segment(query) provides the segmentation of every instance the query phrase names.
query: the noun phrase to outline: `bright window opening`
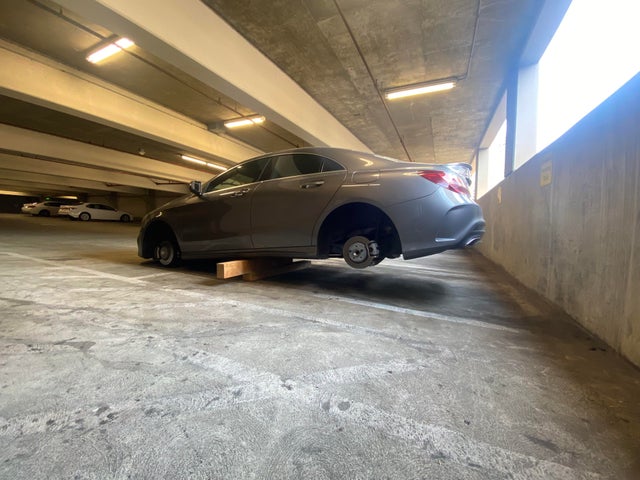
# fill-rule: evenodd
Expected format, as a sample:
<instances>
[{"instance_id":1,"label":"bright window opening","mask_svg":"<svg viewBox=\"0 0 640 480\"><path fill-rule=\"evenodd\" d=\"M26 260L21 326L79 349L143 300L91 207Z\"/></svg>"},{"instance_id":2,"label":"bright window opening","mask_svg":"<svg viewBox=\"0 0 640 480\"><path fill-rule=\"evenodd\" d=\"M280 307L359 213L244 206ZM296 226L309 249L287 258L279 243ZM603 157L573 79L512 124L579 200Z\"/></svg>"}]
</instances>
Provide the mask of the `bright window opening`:
<instances>
[{"instance_id":1,"label":"bright window opening","mask_svg":"<svg viewBox=\"0 0 640 480\"><path fill-rule=\"evenodd\" d=\"M507 121L505 120L489 147L489 155L487 183L487 190L490 190L504 179L505 163L506 137Z\"/></svg>"},{"instance_id":2,"label":"bright window opening","mask_svg":"<svg viewBox=\"0 0 640 480\"><path fill-rule=\"evenodd\" d=\"M561 24L539 63L538 127L537 150L542 150L559 137L640 71L640 29L637 24L640 17L640 0L573 0Z\"/></svg>"}]
</instances>

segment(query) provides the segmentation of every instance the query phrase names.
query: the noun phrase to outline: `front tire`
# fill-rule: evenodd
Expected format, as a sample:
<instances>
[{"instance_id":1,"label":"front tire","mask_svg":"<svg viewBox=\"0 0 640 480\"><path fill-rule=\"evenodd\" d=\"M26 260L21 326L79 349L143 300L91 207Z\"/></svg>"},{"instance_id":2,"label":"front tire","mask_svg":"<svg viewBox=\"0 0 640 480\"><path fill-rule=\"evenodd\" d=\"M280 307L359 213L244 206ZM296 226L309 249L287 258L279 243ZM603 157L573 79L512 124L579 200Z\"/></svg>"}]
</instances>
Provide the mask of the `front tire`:
<instances>
[{"instance_id":1,"label":"front tire","mask_svg":"<svg viewBox=\"0 0 640 480\"><path fill-rule=\"evenodd\" d=\"M50 214L49 210L44 209L39 212L38 215L44 217L49 217L50 215Z\"/></svg>"},{"instance_id":2,"label":"front tire","mask_svg":"<svg viewBox=\"0 0 640 480\"><path fill-rule=\"evenodd\" d=\"M180 262L180 251L175 241L170 239L164 239L159 241L154 248L153 255L153 260L165 267L172 267L177 266Z\"/></svg>"},{"instance_id":3,"label":"front tire","mask_svg":"<svg viewBox=\"0 0 640 480\"><path fill-rule=\"evenodd\" d=\"M120 221L124 223L127 223L131 221L131 219L130 215L126 214L124 214L120 217Z\"/></svg>"}]
</instances>

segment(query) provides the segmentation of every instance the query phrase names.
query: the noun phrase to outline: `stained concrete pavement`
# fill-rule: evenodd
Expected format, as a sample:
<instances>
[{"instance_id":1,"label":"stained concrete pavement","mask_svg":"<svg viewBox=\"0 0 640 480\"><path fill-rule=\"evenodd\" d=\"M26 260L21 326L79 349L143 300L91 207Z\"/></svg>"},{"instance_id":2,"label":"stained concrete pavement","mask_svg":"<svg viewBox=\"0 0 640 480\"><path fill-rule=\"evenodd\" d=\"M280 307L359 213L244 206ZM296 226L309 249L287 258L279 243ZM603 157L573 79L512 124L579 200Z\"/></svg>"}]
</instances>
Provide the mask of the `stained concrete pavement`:
<instances>
[{"instance_id":1,"label":"stained concrete pavement","mask_svg":"<svg viewBox=\"0 0 640 480\"><path fill-rule=\"evenodd\" d=\"M0 222L0 479L147 479L170 478L213 479L543 479L640 478L640 372L547 303L519 287L512 279L472 252L452 252L409 262L393 260L363 271L352 270L339 260L314 262L310 268L258 282L218 281L213 264L202 262L167 271L135 256L136 225L76 222L6 214Z\"/></svg>"}]
</instances>

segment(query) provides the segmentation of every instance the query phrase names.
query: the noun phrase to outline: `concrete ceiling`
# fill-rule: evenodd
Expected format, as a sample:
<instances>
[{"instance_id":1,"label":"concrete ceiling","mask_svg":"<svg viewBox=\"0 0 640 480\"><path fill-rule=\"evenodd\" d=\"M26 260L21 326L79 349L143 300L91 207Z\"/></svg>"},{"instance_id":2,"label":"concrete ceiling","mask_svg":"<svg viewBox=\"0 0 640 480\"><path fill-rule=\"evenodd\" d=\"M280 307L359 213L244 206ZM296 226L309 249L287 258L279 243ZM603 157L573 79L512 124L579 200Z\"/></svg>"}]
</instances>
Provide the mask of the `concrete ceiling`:
<instances>
[{"instance_id":1,"label":"concrete ceiling","mask_svg":"<svg viewBox=\"0 0 640 480\"><path fill-rule=\"evenodd\" d=\"M203 179L217 172L179 159L183 152L226 167L260 152L316 144L352 146L403 159L422 162L471 161L502 92L507 71L514 68L544 2L539 0L278 0L263 2L247 0L161 0L136 18L136 6L142 11L147 1L101 0L0 0L0 62L0 122L9 141L0 143L0 155L17 159L22 157L42 161L41 175L55 169L68 187L97 191L87 178L76 178L82 168L97 168L81 154L72 154L82 145L114 151L128 159L114 166L107 159L100 167L105 176L104 187L109 190L108 175L119 173L139 178L127 184L134 193L160 185L185 184L185 175ZM453 77L459 80L455 90L403 100L385 101L382 94L386 88ZM100 65L89 64L85 54L113 37L127 34L137 45ZM20 138L32 131L40 143L48 134L70 141L56 154L31 148ZM260 113L268 118L262 126L232 131L219 128L224 120ZM222 62L230 32L221 34L216 19L222 19L247 41L230 59ZM29 190L28 174L8 176L6 166L0 165L0 184ZM242 85L247 76L223 79L225 65L215 65L216 59L230 67L244 67L254 83L247 88ZM156 18L176 25L176 31L154 30ZM42 177L34 178L33 185L50 185ZM194 30L178 30L181 21ZM214 58L204 58L198 53L209 51ZM179 46L194 37L190 47ZM250 48L267 58L255 57ZM59 165L68 165L67 171L59 171ZM165 191L181 191L172 186ZM19 170L19 159L12 168Z\"/></svg>"}]
</instances>

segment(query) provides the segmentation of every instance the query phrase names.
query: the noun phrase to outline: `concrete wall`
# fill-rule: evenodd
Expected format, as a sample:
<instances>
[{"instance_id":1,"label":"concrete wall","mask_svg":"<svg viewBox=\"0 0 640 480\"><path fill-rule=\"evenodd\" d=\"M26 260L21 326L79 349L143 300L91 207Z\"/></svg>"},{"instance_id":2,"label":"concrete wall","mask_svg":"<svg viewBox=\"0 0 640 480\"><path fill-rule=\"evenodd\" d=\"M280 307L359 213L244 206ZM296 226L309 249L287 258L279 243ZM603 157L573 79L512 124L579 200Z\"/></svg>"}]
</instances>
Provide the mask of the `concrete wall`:
<instances>
[{"instance_id":1,"label":"concrete wall","mask_svg":"<svg viewBox=\"0 0 640 480\"><path fill-rule=\"evenodd\" d=\"M479 200L487 222L487 234L478 248L482 254L503 267L524 284L542 294L562 308L590 331L599 337L640 367L640 73L609 99L562 137L515 172Z\"/></svg>"},{"instance_id":2,"label":"concrete wall","mask_svg":"<svg viewBox=\"0 0 640 480\"><path fill-rule=\"evenodd\" d=\"M132 214L134 218L138 220L142 218L147 211L147 199L143 197L131 197L120 195L117 202L118 206L118 209L128 212Z\"/></svg>"},{"instance_id":3,"label":"concrete wall","mask_svg":"<svg viewBox=\"0 0 640 480\"><path fill-rule=\"evenodd\" d=\"M0 195L0 213L20 213L23 204L28 203L40 201L38 196L24 196L4 195Z\"/></svg>"}]
</instances>

